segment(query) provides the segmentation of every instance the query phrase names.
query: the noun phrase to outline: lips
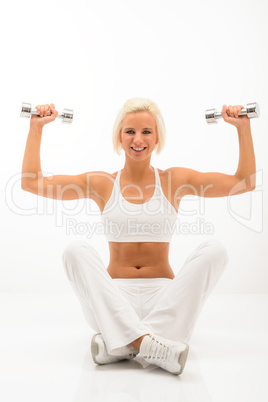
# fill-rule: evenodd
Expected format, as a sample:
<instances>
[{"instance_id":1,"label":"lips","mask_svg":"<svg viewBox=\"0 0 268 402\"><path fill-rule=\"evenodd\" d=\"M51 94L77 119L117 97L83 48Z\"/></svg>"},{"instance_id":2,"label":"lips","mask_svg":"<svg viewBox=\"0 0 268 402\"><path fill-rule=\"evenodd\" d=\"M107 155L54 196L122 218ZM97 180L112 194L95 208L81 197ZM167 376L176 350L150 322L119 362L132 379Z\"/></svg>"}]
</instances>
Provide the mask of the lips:
<instances>
[{"instance_id":1,"label":"lips","mask_svg":"<svg viewBox=\"0 0 268 402\"><path fill-rule=\"evenodd\" d=\"M142 149L138 148L134 149L134 147L131 147L131 148L135 153L139 153L143 152L146 148L147 147L140 148Z\"/></svg>"}]
</instances>

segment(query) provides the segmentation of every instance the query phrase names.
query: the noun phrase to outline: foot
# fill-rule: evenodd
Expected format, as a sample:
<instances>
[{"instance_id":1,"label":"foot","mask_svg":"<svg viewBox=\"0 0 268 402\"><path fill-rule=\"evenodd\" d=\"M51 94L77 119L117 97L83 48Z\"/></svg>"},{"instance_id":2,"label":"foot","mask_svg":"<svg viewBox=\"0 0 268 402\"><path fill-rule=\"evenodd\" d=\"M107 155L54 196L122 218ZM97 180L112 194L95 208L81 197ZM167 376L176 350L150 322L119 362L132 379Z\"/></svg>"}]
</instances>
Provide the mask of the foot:
<instances>
[{"instance_id":1,"label":"foot","mask_svg":"<svg viewBox=\"0 0 268 402\"><path fill-rule=\"evenodd\" d=\"M179 375L182 373L188 356L189 346L186 344L179 342L172 341L154 334L150 334L143 339L140 346L140 355L143 356L144 360L152 364L157 365L162 368L174 374Z\"/></svg>"},{"instance_id":2,"label":"foot","mask_svg":"<svg viewBox=\"0 0 268 402\"><path fill-rule=\"evenodd\" d=\"M113 355L109 355L103 338L101 334L102 333L98 333L93 336L91 343L91 351L94 362L101 365L103 364L107 364L117 362L121 360L130 359L134 358L137 355L132 353L125 355L119 356Z\"/></svg>"}]
</instances>

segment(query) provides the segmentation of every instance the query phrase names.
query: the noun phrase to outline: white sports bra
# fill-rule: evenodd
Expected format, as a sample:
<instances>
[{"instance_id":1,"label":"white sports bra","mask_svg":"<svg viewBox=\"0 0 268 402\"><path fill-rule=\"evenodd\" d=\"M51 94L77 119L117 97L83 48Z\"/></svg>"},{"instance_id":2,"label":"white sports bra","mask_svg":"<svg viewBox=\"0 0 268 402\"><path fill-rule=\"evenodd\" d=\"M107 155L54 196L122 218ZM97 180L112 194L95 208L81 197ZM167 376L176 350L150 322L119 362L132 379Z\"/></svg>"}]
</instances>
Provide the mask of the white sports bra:
<instances>
[{"instance_id":1,"label":"white sports bra","mask_svg":"<svg viewBox=\"0 0 268 402\"><path fill-rule=\"evenodd\" d=\"M159 176L158 169L154 167L155 177L155 189L152 198L148 201L142 204L134 204L129 202L122 196L120 188L120 181L121 169L117 174L111 195L103 210L101 217L106 237L109 242L170 242L175 228L175 222L177 217L177 213L175 209L167 199L162 190Z\"/></svg>"}]
</instances>

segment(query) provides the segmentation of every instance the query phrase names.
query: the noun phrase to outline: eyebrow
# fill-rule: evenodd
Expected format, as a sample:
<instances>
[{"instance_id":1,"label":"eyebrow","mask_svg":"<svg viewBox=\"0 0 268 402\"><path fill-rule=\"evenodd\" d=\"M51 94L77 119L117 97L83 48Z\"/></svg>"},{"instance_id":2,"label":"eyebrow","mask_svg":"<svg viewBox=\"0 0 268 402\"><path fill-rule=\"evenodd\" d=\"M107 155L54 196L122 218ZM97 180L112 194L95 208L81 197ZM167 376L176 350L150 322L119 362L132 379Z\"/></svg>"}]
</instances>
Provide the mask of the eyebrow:
<instances>
[{"instance_id":1,"label":"eyebrow","mask_svg":"<svg viewBox=\"0 0 268 402\"><path fill-rule=\"evenodd\" d=\"M124 128L127 129L133 129L134 130L136 128L132 128L130 127L128 128ZM152 130L154 128L142 128L144 129L148 129Z\"/></svg>"}]
</instances>

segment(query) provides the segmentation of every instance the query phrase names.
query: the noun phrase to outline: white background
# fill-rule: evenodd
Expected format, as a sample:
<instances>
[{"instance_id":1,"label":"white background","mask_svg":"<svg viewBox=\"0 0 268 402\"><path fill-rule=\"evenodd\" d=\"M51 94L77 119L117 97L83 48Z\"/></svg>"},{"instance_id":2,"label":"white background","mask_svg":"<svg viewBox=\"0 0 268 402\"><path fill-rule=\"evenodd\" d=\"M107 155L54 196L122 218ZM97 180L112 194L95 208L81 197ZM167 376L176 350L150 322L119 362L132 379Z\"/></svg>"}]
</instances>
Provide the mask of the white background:
<instances>
[{"instance_id":1,"label":"white background","mask_svg":"<svg viewBox=\"0 0 268 402\"><path fill-rule=\"evenodd\" d=\"M115 116L126 100L134 96L150 98L156 102L162 112L167 128L167 142L161 154L153 156L151 164L161 169L173 166L181 166L203 171L213 171L234 174L238 161L238 139L236 129L222 120L218 125L207 126L204 117L205 109L215 107L220 110L223 104L245 104L257 101L261 109L261 117L251 121L257 168L257 187L255 191L228 198L196 199L184 197L178 218L189 225L190 233L176 233L172 240L170 250L170 263L176 273L195 246L212 235L226 245L230 260L228 268L215 291L222 293L268 293L267 250L267 136L268 6L265 0L188 1L160 0L113 1L59 0L41 2L31 1L10 1L2 4L0 17L1 51L1 164L0 177L3 190L1 200L1 256L0 291L51 292L70 290L62 266L62 252L69 242L76 239L87 239L88 233L83 233L84 223L100 222L100 214L94 200L64 201L46 199L23 191L20 187L20 174L30 121L19 117L21 102L28 102L34 105L53 102L59 112L64 108L74 108L74 122L70 125L63 125L59 119L44 127L41 148L41 164L44 175L57 174L77 174L87 171L100 170L112 173L123 167L124 157L113 153L111 135ZM109 260L108 245L104 236L95 233L88 241L99 251L107 267ZM198 222L213 227L213 234L205 234ZM68 232L71 218L76 221L76 231Z\"/></svg>"}]
</instances>

